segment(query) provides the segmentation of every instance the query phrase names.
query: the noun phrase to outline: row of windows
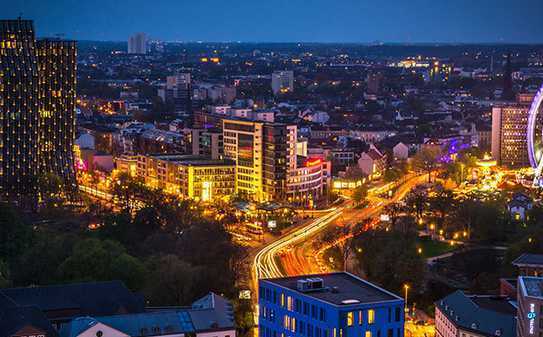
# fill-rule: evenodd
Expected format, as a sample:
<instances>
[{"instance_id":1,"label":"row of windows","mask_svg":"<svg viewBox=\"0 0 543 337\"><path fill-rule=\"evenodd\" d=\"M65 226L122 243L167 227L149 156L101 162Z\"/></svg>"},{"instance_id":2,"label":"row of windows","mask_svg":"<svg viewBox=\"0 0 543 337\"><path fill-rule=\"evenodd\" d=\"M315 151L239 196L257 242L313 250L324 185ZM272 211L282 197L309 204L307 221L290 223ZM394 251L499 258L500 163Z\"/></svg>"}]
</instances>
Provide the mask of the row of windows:
<instances>
[{"instance_id":1,"label":"row of windows","mask_svg":"<svg viewBox=\"0 0 543 337\"><path fill-rule=\"evenodd\" d=\"M334 328L330 329L324 328L314 327L309 323L299 322L297 325L295 318L290 318L285 320L283 327L290 333L310 337L348 337L346 331L340 328ZM371 330L364 330L352 337L401 337L403 336L401 327L396 329L396 335L394 335L394 329L388 328L386 336L382 336L380 329L376 331L375 336ZM260 326L259 331L259 336L264 337L286 337L284 332L279 333L271 327Z\"/></svg>"},{"instance_id":2,"label":"row of windows","mask_svg":"<svg viewBox=\"0 0 543 337\"><path fill-rule=\"evenodd\" d=\"M260 298L274 304L279 305L287 310L303 314L314 319L318 319L321 321L326 321L326 312L323 308L316 305L310 305L309 303L301 301L300 299L293 299L293 296L288 296L281 292L279 297L277 293L274 289L273 291L267 288L260 287Z\"/></svg>"}]
</instances>

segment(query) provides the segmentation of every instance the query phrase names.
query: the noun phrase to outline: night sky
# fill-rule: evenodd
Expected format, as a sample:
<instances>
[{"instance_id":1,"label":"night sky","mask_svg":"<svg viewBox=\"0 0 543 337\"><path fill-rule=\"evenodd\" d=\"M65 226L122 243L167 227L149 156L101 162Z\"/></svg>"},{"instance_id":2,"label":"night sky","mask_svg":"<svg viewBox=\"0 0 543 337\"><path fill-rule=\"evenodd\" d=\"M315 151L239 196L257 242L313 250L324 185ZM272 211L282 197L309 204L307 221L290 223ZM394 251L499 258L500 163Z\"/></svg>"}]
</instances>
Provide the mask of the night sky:
<instances>
[{"instance_id":1,"label":"night sky","mask_svg":"<svg viewBox=\"0 0 543 337\"><path fill-rule=\"evenodd\" d=\"M300 0L87 0L0 0L0 18L16 18L21 12L24 18L35 20L38 37L51 36L62 32L66 38L82 40L126 40L129 35L141 31L148 33L151 37L169 41L177 40L183 41L310 42L389 42L412 43L423 42L484 43L543 43L543 0Z\"/></svg>"}]
</instances>

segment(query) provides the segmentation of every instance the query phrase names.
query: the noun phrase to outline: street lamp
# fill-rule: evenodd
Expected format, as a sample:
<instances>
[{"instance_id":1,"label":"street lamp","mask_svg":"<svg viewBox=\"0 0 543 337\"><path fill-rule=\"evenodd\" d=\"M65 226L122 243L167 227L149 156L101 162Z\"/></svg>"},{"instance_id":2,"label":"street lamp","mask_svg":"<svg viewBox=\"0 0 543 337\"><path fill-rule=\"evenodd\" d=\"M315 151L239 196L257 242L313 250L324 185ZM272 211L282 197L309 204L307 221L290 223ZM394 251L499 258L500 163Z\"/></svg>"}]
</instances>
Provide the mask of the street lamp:
<instances>
[{"instance_id":1,"label":"street lamp","mask_svg":"<svg viewBox=\"0 0 543 337\"><path fill-rule=\"evenodd\" d=\"M404 301L405 303L404 312L407 314L409 310L408 307L408 300L407 302L408 296L408 292L409 288L410 288L408 284L404 284L405 296Z\"/></svg>"}]
</instances>

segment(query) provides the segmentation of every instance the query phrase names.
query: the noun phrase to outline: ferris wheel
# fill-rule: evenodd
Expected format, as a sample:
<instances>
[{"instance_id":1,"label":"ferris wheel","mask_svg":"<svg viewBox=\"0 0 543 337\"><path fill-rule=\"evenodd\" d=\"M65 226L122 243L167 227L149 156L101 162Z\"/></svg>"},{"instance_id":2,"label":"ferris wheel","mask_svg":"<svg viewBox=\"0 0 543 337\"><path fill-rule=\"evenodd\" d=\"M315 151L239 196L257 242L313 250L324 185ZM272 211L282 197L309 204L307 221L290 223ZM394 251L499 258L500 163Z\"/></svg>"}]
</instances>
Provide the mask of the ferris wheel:
<instances>
[{"instance_id":1,"label":"ferris wheel","mask_svg":"<svg viewBox=\"0 0 543 337\"><path fill-rule=\"evenodd\" d=\"M534 186L538 186L543 187L543 179L542 175L543 169L543 126L541 122L543 119L543 109L542 111L543 103L543 85L537 93L531 105L528 115L528 123L527 138L528 152L530 163L534 171Z\"/></svg>"}]
</instances>

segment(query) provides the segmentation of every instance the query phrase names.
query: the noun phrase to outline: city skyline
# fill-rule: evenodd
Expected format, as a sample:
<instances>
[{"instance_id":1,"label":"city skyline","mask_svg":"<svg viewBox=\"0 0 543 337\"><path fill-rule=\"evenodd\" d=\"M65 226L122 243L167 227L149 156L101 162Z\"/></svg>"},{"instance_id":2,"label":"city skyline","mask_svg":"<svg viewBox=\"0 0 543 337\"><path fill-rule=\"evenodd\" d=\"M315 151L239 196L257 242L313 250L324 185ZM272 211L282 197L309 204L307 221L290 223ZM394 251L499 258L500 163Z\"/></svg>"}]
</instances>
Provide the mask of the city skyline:
<instances>
[{"instance_id":1,"label":"city skyline","mask_svg":"<svg viewBox=\"0 0 543 337\"><path fill-rule=\"evenodd\" d=\"M314 1L310 7L299 1L276 1L258 4L243 0L236 5L215 1L202 3L178 3L168 0L151 3L143 1L124 1L110 2L102 0L92 3L75 2L71 0L40 1L26 0L14 5L6 6L4 16L11 17L33 18L42 37L63 34L66 38L80 40L126 41L129 36L140 31L145 32L152 38L168 41L245 42L307 42L370 43L376 41L391 43L512 43L531 44L543 42L543 28L537 14L543 10L543 3L536 0L524 0L514 3L503 0L472 2L465 0L453 3L436 3L425 0L417 0L407 3L391 0L375 5L367 1L346 1L332 6L320 0Z\"/></svg>"}]
</instances>

